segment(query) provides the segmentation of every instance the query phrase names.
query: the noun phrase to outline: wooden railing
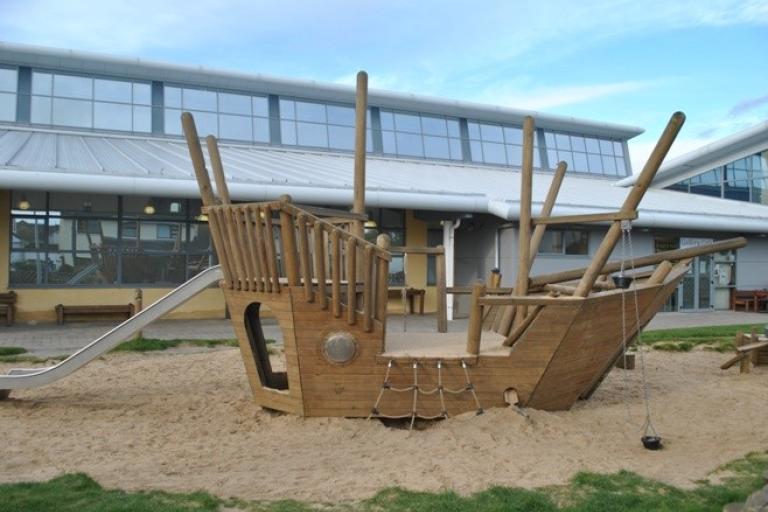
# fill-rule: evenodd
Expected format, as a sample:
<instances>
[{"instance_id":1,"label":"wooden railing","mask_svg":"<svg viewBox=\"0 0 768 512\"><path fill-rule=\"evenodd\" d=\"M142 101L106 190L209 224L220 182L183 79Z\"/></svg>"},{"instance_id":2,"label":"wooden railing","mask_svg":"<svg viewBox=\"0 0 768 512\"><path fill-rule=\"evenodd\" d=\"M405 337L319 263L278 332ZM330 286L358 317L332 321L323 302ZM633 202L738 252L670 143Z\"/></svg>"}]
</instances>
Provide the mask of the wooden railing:
<instances>
[{"instance_id":1,"label":"wooden railing","mask_svg":"<svg viewBox=\"0 0 768 512\"><path fill-rule=\"evenodd\" d=\"M213 205L205 208L217 253L223 269L225 287L233 290L280 294L286 286L303 288L303 299L308 302L315 302L339 319L345 311L348 325L361 323L366 332L372 330L374 319L385 323L388 286L390 254L387 250L390 242L388 235L380 235L375 245L291 203L289 196L283 196L279 202ZM362 264L358 267L357 258L362 258Z\"/></svg>"}]
</instances>

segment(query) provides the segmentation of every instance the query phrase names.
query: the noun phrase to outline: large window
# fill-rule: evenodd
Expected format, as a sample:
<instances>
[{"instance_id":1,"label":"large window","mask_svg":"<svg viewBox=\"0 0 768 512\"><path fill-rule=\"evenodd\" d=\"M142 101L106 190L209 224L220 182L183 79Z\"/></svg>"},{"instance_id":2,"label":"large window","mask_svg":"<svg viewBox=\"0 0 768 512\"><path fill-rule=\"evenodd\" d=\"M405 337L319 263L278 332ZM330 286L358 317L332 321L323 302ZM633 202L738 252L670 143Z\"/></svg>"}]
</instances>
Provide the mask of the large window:
<instances>
[{"instance_id":1,"label":"large window","mask_svg":"<svg viewBox=\"0 0 768 512\"><path fill-rule=\"evenodd\" d=\"M522 153L523 137L522 128L514 126L468 121L468 129L471 157L472 161L490 164L507 165L518 167L522 166ZM541 168L541 162L537 139L534 135L534 167Z\"/></svg>"},{"instance_id":2,"label":"large window","mask_svg":"<svg viewBox=\"0 0 768 512\"><path fill-rule=\"evenodd\" d=\"M15 69L0 68L0 121L16 122L16 110L18 81L18 71Z\"/></svg>"},{"instance_id":3,"label":"large window","mask_svg":"<svg viewBox=\"0 0 768 512\"><path fill-rule=\"evenodd\" d=\"M180 118L182 111L190 111L194 116L199 136L205 136L211 134L225 140L265 143L270 143L268 98L266 96L183 87L164 86L165 132L171 135L182 135Z\"/></svg>"},{"instance_id":4,"label":"large window","mask_svg":"<svg viewBox=\"0 0 768 512\"><path fill-rule=\"evenodd\" d=\"M768 150L729 163L711 170L696 175L690 178L671 185L665 188L690 193L763 204L768 204Z\"/></svg>"},{"instance_id":5,"label":"large window","mask_svg":"<svg viewBox=\"0 0 768 512\"><path fill-rule=\"evenodd\" d=\"M552 168L560 161L565 161L568 165L568 171L602 175L613 178L628 175L623 145L620 141L583 136L576 134L572 134L546 131L545 136L545 141L549 163Z\"/></svg>"},{"instance_id":6,"label":"large window","mask_svg":"<svg viewBox=\"0 0 768 512\"><path fill-rule=\"evenodd\" d=\"M350 151L354 150L354 141L355 109L352 105L331 104L281 97L279 101L281 136L282 145L290 145ZM366 139L367 151L372 151L372 138L370 114L370 109L367 115L367 135Z\"/></svg>"},{"instance_id":7,"label":"large window","mask_svg":"<svg viewBox=\"0 0 768 512\"><path fill-rule=\"evenodd\" d=\"M147 133L151 131L151 88L149 83L34 71L32 77L31 123L39 124L94 129Z\"/></svg>"},{"instance_id":8,"label":"large window","mask_svg":"<svg viewBox=\"0 0 768 512\"><path fill-rule=\"evenodd\" d=\"M196 200L119 196L28 192L13 192L12 211L10 281L13 286L97 286L142 285L172 286L183 282L212 264L213 256L207 223L198 221L200 202Z\"/></svg>"},{"instance_id":9,"label":"large window","mask_svg":"<svg viewBox=\"0 0 768 512\"><path fill-rule=\"evenodd\" d=\"M539 254L574 255L588 255L589 251L589 235L588 231L582 230L547 230L542 238L539 250Z\"/></svg>"},{"instance_id":10,"label":"large window","mask_svg":"<svg viewBox=\"0 0 768 512\"><path fill-rule=\"evenodd\" d=\"M400 156L435 159L456 160L463 160L459 120L455 118L422 114L410 112L402 112L380 109L382 146L383 153Z\"/></svg>"},{"instance_id":11,"label":"large window","mask_svg":"<svg viewBox=\"0 0 768 512\"><path fill-rule=\"evenodd\" d=\"M365 239L372 243L376 243L376 239L379 234L386 234L390 236L392 246L405 246L405 211L393 209L382 208L380 209L372 209L367 212L369 220L366 224L365 231ZM389 284L393 286L404 286L405 282L405 278L404 259L402 255L393 255L390 265L390 269Z\"/></svg>"}]
</instances>

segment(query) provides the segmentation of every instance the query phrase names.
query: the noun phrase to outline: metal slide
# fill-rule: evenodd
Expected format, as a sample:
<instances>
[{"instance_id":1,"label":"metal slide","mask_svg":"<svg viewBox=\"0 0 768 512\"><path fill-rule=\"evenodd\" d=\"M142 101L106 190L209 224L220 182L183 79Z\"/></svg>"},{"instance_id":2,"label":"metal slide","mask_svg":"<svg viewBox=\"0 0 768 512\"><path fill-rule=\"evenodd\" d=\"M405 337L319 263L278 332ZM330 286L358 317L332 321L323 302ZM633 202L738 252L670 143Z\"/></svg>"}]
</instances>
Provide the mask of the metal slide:
<instances>
[{"instance_id":1,"label":"metal slide","mask_svg":"<svg viewBox=\"0 0 768 512\"><path fill-rule=\"evenodd\" d=\"M223 278L219 265L207 269L181 285L134 316L120 324L58 364L47 368L13 369L6 375L0 375L0 398L7 394L9 390L29 388L48 384L72 373L96 358L111 350L140 330L169 312L177 308Z\"/></svg>"}]
</instances>

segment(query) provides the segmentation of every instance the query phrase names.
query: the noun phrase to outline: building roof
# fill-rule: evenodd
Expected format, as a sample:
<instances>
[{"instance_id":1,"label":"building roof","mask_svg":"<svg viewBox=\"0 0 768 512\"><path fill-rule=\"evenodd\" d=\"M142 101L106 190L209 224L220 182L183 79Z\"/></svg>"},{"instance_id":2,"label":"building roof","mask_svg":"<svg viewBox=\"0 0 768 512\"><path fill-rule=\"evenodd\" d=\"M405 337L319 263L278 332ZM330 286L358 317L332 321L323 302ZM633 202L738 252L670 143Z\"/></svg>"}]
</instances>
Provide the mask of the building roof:
<instances>
[{"instance_id":1,"label":"building roof","mask_svg":"<svg viewBox=\"0 0 768 512\"><path fill-rule=\"evenodd\" d=\"M97 134L0 126L0 177L5 188L15 189L199 198L199 193L185 143L178 139ZM519 171L509 168L420 160L409 160L368 156L366 202L368 206L421 209L441 211L490 213L510 221L519 216ZM282 194L290 194L297 202L344 206L352 204L353 158L351 154L322 152L249 145L221 144L221 152L232 199L253 201L271 200ZM716 231L765 233L768 229L768 208L762 205L739 202L736 209L733 201L651 188L641 206L637 226ZM554 215L589 213L616 210L622 203L628 191L607 180L569 176L563 182ZM533 189L534 211L541 206L552 178L552 173L536 172Z\"/></svg>"},{"instance_id":2,"label":"building roof","mask_svg":"<svg viewBox=\"0 0 768 512\"><path fill-rule=\"evenodd\" d=\"M651 186L663 188L701 173L745 157L768 149L768 120L742 131L711 143L675 158L670 159L662 165ZM634 184L638 175L633 175L616 182L620 186L630 186Z\"/></svg>"},{"instance_id":3,"label":"building roof","mask_svg":"<svg viewBox=\"0 0 768 512\"><path fill-rule=\"evenodd\" d=\"M201 66L186 66L134 58L121 58L95 53L0 42L0 61L7 64L137 79L156 80L209 87L282 95L333 102L354 103L354 87L331 83L281 78L260 74L250 74L212 69ZM548 114L534 111L388 91L371 89L369 93L369 103L378 107L407 110L503 123L521 124L524 117L530 115L534 117L538 128L626 140L644 132L643 128Z\"/></svg>"}]
</instances>

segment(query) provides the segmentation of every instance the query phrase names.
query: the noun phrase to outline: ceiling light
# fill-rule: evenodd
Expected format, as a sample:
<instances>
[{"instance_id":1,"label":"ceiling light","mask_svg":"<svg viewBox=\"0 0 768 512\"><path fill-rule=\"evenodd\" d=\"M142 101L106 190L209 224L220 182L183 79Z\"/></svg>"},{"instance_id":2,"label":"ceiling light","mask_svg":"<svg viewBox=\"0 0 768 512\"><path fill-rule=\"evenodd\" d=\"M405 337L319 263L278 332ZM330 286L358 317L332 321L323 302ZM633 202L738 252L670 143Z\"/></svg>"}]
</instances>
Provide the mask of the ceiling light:
<instances>
[{"instance_id":1,"label":"ceiling light","mask_svg":"<svg viewBox=\"0 0 768 512\"><path fill-rule=\"evenodd\" d=\"M376 222L373 220L367 220L366 222L365 220L364 227L366 229L370 229L372 230L377 228L378 227Z\"/></svg>"},{"instance_id":2,"label":"ceiling light","mask_svg":"<svg viewBox=\"0 0 768 512\"><path fill-rule=\"evenodd\" d=\"M143 209L144 214L149 215L153 215L156 213L156 209L154 205L151 201L148 201L145 205Z\"/></svg>"},{"instance_id":3,"label":"ceiling light","mask_svg":"<svg viewBox=\"0 0 768 512\"><path fill-rule=\"evenodd\" d=\"M22 195L20 200L18 204L18 208L21 210L29 210L31 206L30 202L27 200L25 195Z\"/></svg>"}]
</instances>

